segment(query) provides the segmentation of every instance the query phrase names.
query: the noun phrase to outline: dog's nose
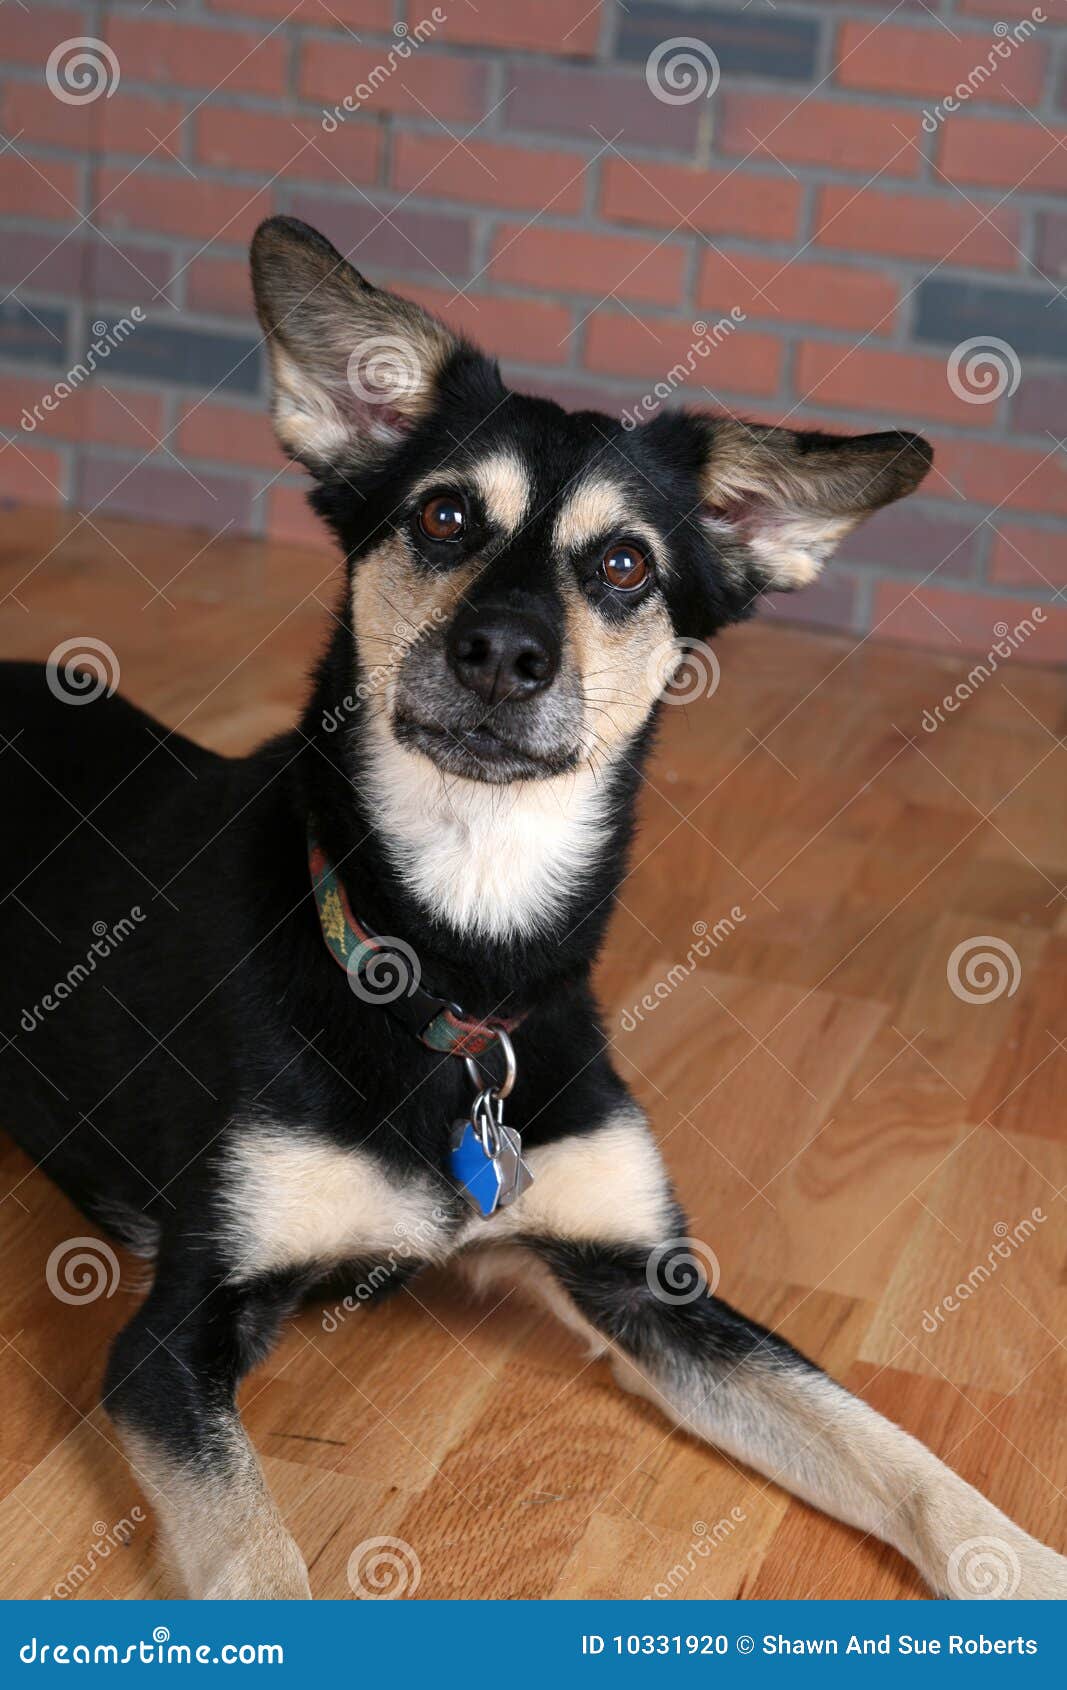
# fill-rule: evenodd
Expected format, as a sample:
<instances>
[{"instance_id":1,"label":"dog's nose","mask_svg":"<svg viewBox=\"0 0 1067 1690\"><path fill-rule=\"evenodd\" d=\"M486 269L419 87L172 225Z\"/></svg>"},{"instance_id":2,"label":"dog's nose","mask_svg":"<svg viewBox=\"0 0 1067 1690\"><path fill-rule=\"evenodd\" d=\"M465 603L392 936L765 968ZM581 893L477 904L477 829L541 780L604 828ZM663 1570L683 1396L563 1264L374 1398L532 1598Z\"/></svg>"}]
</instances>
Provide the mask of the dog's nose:
<instances>
[{"instance_id":1,"label":"dog's nose","mask_svg":"<svg viewBox=\"0 0 1067 1690\"><path fill-rule=\"evenodd\" d=\"M560 642L546 622L529 612L506 609L473 608L461 613L455 620L447 638L447 655L450 667L460 683L490 705L528 699L550 685L559 669Z\"/></svg>"}]
</instances>

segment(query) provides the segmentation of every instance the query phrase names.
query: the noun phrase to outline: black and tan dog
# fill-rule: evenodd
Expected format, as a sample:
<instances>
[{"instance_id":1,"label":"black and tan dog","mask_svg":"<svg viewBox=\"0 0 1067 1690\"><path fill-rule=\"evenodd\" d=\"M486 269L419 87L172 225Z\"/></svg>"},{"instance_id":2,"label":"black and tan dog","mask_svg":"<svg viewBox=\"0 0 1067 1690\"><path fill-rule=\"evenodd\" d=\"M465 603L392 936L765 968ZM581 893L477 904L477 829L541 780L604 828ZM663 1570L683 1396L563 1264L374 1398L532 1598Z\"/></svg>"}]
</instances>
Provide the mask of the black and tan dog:
<instances>
[{"instance_id":1,"label":"black and tan dog","mask_svg":"<svg viewBox=\"0 0 1067 1690\"><path fill-rule=\"evenodd\" d=\"M621 1383L650 1397L681 1425L910 1558L937 1592L952 1593L952 1558L973 1539L996 1540L1017 1568L1019 1596L1067 1596L1067 1567L926 1451L778 1339L706 1293L678 1294L686 1225L645 1119L609 1063L588 977L626 861L633 803L673 650L749 613L763 591L803 587L857 521L919 485L932 460L925 441L899 432L845 439L669 413L638 429L506 391L493 364L410 303L371 287L311 228L280 218L259 229L252 252L256 297L271 356L277 434L316 479L315 505L342 543L346 582L300 726L243 760L209 754L114 696L70 710L37 665L7 665L0 688L4 757L4 1118L19 1141L94 1222L155 1257L152 1290L111 1350L104 1399L159 1512L164 1540L189 1595L306 1597L305 1562L277 1513L235 1408L235 1390L293 1308L329 1275L377 1284L462 1255L483 1281L515 1276L613 1360ZM65 938L124 917L148 881L162 893L106 962L32 1035L19 1022L56 976L32 911ZM512 1046L519 1071L501 1119ZM401 1230L419 1246L396 1264Z\"/></svg>"}]
</instances>

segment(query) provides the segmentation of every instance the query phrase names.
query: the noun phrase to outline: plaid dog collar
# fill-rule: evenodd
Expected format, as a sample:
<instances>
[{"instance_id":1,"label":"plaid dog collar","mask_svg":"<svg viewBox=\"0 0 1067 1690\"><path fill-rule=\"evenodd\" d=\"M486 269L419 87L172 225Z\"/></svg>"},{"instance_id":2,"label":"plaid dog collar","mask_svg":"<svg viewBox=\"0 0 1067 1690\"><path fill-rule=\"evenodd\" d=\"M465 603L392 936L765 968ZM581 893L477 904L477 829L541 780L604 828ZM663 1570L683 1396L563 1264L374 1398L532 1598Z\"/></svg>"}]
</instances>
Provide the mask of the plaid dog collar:
<instances>
[{"instance_id":1,"label":"plaid dog collar","mask_svg":"<svg viewBox=\"0 0 1067 1690\"><path fill-rule=\"evenodd\" d=\"M309 829L309 869L323 937L331 956L345 970L362 1000L383 1006L432 1050L459 1057L478 1057L500 1042L500 1033L512 1033L523 1017L478 1019L466 1016L459 1006L425 991L421 985L421 968L413 949L403 941L378 937L354 919L342 882Z\"/></svg>"}]
</instances>

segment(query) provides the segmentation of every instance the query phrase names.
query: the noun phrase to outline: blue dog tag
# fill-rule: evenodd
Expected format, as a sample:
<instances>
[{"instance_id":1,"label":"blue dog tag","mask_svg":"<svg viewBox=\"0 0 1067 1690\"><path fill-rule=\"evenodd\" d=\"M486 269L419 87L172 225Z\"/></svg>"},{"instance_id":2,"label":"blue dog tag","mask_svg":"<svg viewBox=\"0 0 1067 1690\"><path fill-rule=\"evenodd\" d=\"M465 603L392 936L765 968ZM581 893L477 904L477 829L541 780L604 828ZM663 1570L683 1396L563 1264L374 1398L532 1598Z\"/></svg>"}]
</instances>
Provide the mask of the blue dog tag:
<instances>
[{"instance_id":1,"label":"blue dog tag","mask_svg":"<svg viewBox=\"0 0 1067 1690\"><path fill-rule=\"evenodd\" d=\"M486 1219L493 1214L499 1202L503 1180L497 1162L483 1147L473 1122L460 1120L454 1124L450 1156L450 1169L452 1176L468 1201Z\"/></svg>"}]
</instances>

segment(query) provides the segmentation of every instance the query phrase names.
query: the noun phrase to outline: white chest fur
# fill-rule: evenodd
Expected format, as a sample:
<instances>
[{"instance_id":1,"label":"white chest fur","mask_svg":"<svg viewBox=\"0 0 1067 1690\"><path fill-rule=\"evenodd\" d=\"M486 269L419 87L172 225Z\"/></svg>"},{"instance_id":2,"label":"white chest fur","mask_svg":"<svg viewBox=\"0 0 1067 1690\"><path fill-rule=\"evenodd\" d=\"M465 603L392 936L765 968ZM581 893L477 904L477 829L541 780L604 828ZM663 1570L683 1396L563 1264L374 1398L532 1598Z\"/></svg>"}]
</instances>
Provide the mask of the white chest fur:
<instances>
[{"instance_id":1,"label":"white chest fur","mask_svg":"<svg viewBox=\"0 0 1067 1690\"><path fill-rule=\"evenodd\" d=\"M428 759L397 744L386 724L381 719L371 725L370 777L379 823L393 863L410 891L440 919L457 928L497 938L531 933L550 924L600 853L608 835L602 792L589 768L548 779L501 787L441 774Z\"/></svg>"}]
</instances>

